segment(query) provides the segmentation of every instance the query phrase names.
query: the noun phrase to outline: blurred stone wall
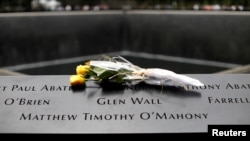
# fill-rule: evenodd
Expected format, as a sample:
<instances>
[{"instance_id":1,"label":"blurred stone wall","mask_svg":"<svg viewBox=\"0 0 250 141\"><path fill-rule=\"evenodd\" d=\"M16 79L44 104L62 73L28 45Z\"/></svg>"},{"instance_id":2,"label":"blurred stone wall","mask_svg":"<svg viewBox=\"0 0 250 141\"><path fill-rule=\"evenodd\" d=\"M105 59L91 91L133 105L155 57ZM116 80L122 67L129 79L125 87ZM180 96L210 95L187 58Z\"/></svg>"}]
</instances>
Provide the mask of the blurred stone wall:
<instances>
[{"instance_id":1,"label":"blurred stone wall","mask_svg":"<svg viewBox=\"0 0 250 141\"><path fill-rule=\"evenodd\" d=\"M248 64L250 61L250 54L249 56L250 48L250 15L203 15L191 14L187 15L177 14L172 15L160 14L161 15L153 14L133 14L127 16L128 25L127 27L128 33L127 46L130 50L139 51L144 51L159 54L166 54L176 56L182 56L190 58L197 58L201 59L218 61L244 64Z\"/></svg>"},{"instance_id":2,"label":"blurred stone wall","mask_svg":"<svg viewBox=\"0 0 250 141\"><path fill-rule=\"evenodd\" d=\"M242 64L248 64L250 59L250 16L244 14L240 15L230 14L185 14L181 12L177 14L160 13L162 14L138 13L132 11L125 14L121 12L117 12L106 14L97 13L93 14L60 14L37 16L26 15L16 16L0 16L0 66L9 66L26 63L87 55L91 54L104 53L123 50L127 50L186 57Z\"/></svg>"},{"instance_id":3,"label":"blurred stone wall","mask_svg":"<svg viewBox=\"0 0 250 141\"><path fill-rule=\"evenodd\" d=\"M85 55L106 52L117 51L121 50L121 45L122 15L101 15L73 15L37 16L29 16L7 17L0 17L0 66L13 65L41 61L72 57Z\"/></svg>"}]
</instances>

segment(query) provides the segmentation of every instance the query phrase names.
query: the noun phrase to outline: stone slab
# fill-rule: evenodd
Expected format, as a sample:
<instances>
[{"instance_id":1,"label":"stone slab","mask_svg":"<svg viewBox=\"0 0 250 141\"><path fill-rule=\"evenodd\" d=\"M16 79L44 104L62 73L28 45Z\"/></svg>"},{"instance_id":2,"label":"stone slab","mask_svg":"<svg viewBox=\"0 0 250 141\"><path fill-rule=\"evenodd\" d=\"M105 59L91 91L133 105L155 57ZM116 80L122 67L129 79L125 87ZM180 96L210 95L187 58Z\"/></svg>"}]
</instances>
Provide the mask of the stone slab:
<instances>
[{"instance_id":1,"label":"stone slab","mask_svg":"<svg viewBox=\"0 0 250 141\"><path fill-rule=\"evenodd\" d=\"M27 76L0 76L0 133L202 133L207 132L208 126L213 124L234 125L245 125L250 123L250 74L191 74L187 76L195 77L206 85L203 87L188 87L187 91L181 88L169 87L159 87L143 84L135 86L101 85L92 82L88 82L85 87L71 88L69 85L69 75Z\"/></svg>"}]
</instances>

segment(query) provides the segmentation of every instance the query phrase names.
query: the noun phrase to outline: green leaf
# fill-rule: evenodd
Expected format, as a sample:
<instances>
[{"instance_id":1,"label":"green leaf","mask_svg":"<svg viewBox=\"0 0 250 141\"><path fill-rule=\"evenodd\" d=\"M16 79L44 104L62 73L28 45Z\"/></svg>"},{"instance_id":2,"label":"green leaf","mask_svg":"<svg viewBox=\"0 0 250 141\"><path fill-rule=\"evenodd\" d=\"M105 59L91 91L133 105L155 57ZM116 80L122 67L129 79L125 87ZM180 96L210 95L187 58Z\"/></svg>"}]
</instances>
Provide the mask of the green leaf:
<instances>
[{"instance_id":1,"label":"green leaf","mask_svg":"<svg viewBox=\"0 0 250 141\"><path fill-rule=\"evenodd\" d=\"M126 81L123 79L125 76L126 75L119 74L117 75L111 79L110 78L110 82L120 83L124 83Z\"/></svg>"},{"instance_id":2,"label":"green leaf","mask_svg":"<svg viewBox=\"0 0 250 141\"><path fill-rule=\"evenodd\" d=\"M100 79L108 79L114 75L118 73L119 72L114 71L101 68L97 67L93 67L92 70L92 71L96 73L97 77Z\"/></svg>"},{"instance_id":3,"label":"green leaf","mask_svg":"<svg viewBox=\"0 0 250 141\"><path fill-rule=\"evenodd\" d=\"M91 78L91 77L95 79L97 78L97 75L91 68L85 77L86 78Z\"/></svg>"},{"instance_id":4,"label":"green leaf","mask_svg":"<svg viewBox=\"0 0 250 141\"><path fill-rule=\"evenodd\" d=\"M112 82L119 83L123 83L126 81L123 79L126 75L131 73L132 72L125 69L119 69L118 71L110 70L98 67L91 67L91 70L92 74L89 73L90 75L91 76L98 80Z\"/></svg>"}]
</instances>

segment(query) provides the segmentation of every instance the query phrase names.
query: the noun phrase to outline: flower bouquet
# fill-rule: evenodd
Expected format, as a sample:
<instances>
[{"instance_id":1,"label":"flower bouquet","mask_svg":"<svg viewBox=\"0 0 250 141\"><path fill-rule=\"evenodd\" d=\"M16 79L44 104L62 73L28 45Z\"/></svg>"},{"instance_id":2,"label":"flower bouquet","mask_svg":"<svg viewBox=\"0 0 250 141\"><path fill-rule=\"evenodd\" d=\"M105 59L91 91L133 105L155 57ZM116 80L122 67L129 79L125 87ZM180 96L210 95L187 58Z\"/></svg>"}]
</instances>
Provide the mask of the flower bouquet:
<instances>
[{"instance_id":1,"label":"flower bouquet","mask_svg":"<svg viewBox=\"0 0 250 141\"><path fill-rule=\"evenodd\" d=\"M76 75L70 76L70 82L71 86L79 85L83 85L87 81L91 80L105 83L106 82L112 82L116 83L123 84L135 85L141 82L144 82L148 84L166 86L164 85L173 86L179 86L184 88L188 85L199 86L205 85L198 80L184 75L174 73L173 71L157 68L142 68L133 64L124 58L120 56L114 57L110 57L106 56L103 60L91 60L87 62L83 65L78 65L76 68Z\"/></svg>"}]
</instances>

